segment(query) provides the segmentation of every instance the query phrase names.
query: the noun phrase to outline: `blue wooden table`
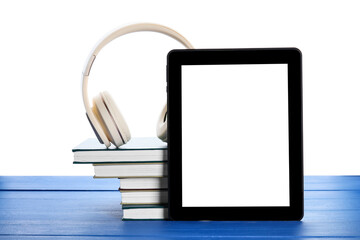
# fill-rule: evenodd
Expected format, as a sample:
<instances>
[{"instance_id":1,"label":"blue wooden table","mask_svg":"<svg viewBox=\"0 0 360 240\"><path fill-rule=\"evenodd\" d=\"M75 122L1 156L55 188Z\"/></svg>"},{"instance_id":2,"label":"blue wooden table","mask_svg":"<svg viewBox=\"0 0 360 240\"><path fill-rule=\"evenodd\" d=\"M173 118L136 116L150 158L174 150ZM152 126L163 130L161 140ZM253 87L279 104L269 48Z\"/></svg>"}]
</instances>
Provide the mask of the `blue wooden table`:
<instances>
[{"instance_id":1,"label":"blue wooden table","mask_svg":"<svg viewBox=\"0 0 360 240\"><path fill-rule=\"evenodd\" d=\"M121 221L121 197L117 189L120 182L116 179L94 179L90 177L0 177L0 239L96 239L184 239L215 238L238 239L299 239L334 238L339 239L360 238L360 176L311 176L305 177L305 215L303 220L298 222L253 222L249 221L239 222L185 222L163 221Z\"/></svg>"}]
</instances>

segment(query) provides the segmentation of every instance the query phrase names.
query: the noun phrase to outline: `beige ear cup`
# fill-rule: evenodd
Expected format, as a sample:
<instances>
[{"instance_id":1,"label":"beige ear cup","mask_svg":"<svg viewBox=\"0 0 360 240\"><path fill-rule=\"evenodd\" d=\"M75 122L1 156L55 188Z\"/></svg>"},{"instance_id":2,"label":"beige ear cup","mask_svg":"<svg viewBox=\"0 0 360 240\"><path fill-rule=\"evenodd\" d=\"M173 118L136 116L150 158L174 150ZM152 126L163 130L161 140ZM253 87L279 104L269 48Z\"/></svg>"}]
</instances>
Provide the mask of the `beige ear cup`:
<instances>
[{"instance_id":1,"label":"beige ear cup","mask_svg":"<svg viewBox=\"0 0 360 240\"><path fill-rule=\"evenodd\" d=\"M95 97L93 101L94 102L93 106L93 112L100 124L106 136L109 140L113 144L118 147L126 143L131 138L129 130L125 121L115 104L111 97L108 93L101 93Z\"/></svg>"},{"instance_id":2,"label":"beige ear cup","mask_svg":"<svg viewBox=\"0 0 360 240\"><path fill-rule=\"evenodd\" d=\"M126 122L115 102L111 96L108 92L105 91L101 93L102 98L108 109L114 121L119 133L122 140L124 144L128 142L131 138L131 136L130 131Z\"/></svg>"},{"instance_id":3,"label":"beige ear cup","mask_svg":"<svg viewBox=\"0 0 360 240\"><path fill-rule=\"evenodd\" d=\"M158 120L157 127L157 134L158 138L165 142L167 142L167 105L165 105L162 111Z\"/></svg>"}]
</instances>

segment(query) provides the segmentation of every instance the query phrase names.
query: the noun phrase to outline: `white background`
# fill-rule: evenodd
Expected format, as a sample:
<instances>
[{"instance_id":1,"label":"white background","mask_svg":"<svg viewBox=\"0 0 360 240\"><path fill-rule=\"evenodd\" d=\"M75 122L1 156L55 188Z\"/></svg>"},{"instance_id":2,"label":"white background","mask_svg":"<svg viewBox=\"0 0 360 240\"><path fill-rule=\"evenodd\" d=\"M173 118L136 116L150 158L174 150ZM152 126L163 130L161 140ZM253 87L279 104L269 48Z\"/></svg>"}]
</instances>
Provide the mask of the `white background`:
<instances>
[{"instance_id":1,"label":"white background","mask_svg":"<svg viewBox=\"0 0 360 240\"><path fill-rule=\"evenodd\" d=\"M222 65L182 66L182 203L184 207L246 206L290 206L289 191L288 112L288 78L287 64L252 64L250 65Z\"/></svg>"},{"instance_id":2,"label":"white background","mask_svg":"<svg viewBox=\"0 0 360 240\"><path fill-rule=\"evenodd\" d=\"M360 93L360 30L360 2L347 0L299 1L232 0L216 1L203 0L195 1L141 1L137 0L125 1L65 1L15 1L0 1L0 90L1 117L0 122L0 175L93 175L92 166L73 166L71 149L76 145L93 134L85 116L80 89L80 77L85 60L95 43L106 33L122 25L143 21L163 24L173 28L188 38L196 48L298 47L303 52L304 122L304 144L305 174L360 174ZM183 47L178 43L157 33L138 33L121 38L107 46L99 55L94 64L89 84L91 97L103 89L110 91L127 119L133 136L154 136L157 117L165 101L165 66L167 50Z\"/></svg>"}]
</instances>

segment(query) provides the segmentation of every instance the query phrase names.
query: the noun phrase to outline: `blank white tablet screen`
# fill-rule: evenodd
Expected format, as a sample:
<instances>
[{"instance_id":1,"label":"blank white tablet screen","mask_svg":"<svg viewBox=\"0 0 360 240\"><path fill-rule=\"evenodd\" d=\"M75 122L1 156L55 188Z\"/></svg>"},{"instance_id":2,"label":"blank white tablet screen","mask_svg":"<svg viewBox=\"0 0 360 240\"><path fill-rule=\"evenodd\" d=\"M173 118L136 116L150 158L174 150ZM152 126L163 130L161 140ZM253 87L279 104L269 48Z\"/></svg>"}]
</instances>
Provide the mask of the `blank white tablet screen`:
<instances>
[{"instance_id":1,"label":"blank white tablet screen","mask_svg":"<svg viewBox=\"0 0 360 240\"><path fill-rule=\"evenodd\" d=\"M213 207L230 206L234 207L273 206L290 206L289 185L288 99L288 72L287 64L236 64L232 65L182 65L182 207Z\"/></svg>"}]
</instances>

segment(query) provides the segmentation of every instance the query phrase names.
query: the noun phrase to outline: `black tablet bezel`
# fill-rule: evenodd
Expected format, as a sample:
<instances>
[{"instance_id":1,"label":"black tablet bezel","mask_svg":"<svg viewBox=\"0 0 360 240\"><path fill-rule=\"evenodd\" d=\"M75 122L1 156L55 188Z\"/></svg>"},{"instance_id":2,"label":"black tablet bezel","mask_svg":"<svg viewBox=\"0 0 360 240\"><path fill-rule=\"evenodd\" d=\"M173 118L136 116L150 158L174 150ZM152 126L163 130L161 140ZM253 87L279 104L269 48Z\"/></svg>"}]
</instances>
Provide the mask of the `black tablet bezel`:
<instances>
[{"instance_id":1,"label":"black tablet bezel","mask_svg":"<svg viewBox=\"0 0 360 240\"><path fill-rule=\"evenodd\" d=\"M211 49L189 50L173 50L168 54L167 65L168 112L167 116L168 132L169 186L169 217L174 220L301 220L303 216L303 141L302 118L302 69L301 52L295 48L275 48L273 49ZM181 79L181 65L218 65L220 64L288 64L288 106L289 128L289 155L290 207L182 207L182 150Z\"/></svg>"}]
</instances>

